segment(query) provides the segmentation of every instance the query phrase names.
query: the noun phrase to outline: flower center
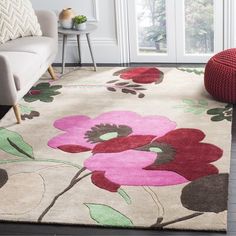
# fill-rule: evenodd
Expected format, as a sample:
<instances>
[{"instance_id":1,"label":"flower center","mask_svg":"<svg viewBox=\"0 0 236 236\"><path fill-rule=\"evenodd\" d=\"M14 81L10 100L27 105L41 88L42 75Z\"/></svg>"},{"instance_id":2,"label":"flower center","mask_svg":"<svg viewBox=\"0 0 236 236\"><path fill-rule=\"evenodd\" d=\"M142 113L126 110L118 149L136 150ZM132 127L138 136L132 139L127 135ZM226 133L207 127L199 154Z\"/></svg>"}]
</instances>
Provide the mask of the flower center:
<instances>
[{"instance_id":1,"label":"flower center","mask_svg":"<svg viewBox=\"0 0 236 236\"><path fill-rule=\"evenodd\" d=\"M163 153L163 150L161 148L155 147L151 147L148 149L152 152L161 153Z\"/></svg>"},{"instance_id":2,"label":"flower center","mask_svg":"<svg viewBox=\"0 0 236 236\"><path fill-rule=\"evenodd\" d=\"M146 151L153 152L157 154L157 157L154 164L156 165L160 165L168 163L174 160L175 155L176 151L175 150L170 144L164 143L160 143L155 141L155 142L149 144L137 149L138 150L142 151Z\"/></svg>"},{"instance_id":3,"label":"flower center","mask_svg":"<svg viewBox=\"0 0 236 236\"><path fill-rule=\"evenodd\" d=\"M132 129L129 127L125 125L107 124L98 124L93 127L88 131L85 134L85 139L86 139L91 143L98 143L106 141L119 137L126 137L132 133Z\"/></svg>"},{"instance_id":4,"label":"flower center","mask_svg":"<svg viewBox=\"0 0 236 236\"><path fill-rule=\"evenodd\" d=\"M111 133L107 133L100 136L100 139L106 141L117 137L120 135L116 132L109 132Z\"/></svg>"}]
</instances>

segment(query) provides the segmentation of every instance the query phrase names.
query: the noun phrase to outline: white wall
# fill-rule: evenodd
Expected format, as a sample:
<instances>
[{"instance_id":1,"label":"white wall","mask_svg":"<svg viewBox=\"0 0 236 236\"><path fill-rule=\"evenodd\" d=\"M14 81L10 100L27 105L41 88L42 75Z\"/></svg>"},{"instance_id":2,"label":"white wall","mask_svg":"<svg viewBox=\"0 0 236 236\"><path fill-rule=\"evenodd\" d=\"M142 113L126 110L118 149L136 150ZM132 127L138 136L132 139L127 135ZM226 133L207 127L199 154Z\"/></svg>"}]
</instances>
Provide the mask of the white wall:
<instances>
[{"instance_id":1,"label":"white wall","mask_svg":"<svg viewBox=\"0 0 236 236\"><path fill-rule=\"evenodd\" d=\"M129 41L128 33L127 2L130 0L31 0L35 9L49 9L54 11L58 14L63 8L72 7L77 14L82 14L86 15L91 23L97 24L98 28L96 32L92 33L91 37L94 49L95 60L99 63L126 63L130 61L129 49L129 43L134 43ZM236 47L236 14L235 16L236 8L236 0L224 0L225 4L224 31L224 47L227 48ZM70 38L67 49L67 57L66 62L71 63L75 63L78 61L77 48L77 44L75 38ZM82 40L82 63L90 63L91 61L87 45L85 39ZM59 48L59 52L55 62L60 63L61 61L61 52L62 44L60 38Z\"/></svg>"},{"instance_id":2,"label":"white wall","mask_svg":"<svg viewBox=\"0 0 236 236\"><path fill-rule=\"evenodd\" d=\"M93 44L95 60L99 63L121 63L121 55L118 43L117 36L116 18L115 9L115 0L31 0L32 3L35 9L48 9L52 10L58 14L63 8L69 7L73 8L76 14L82 14L86 15L91 23L97 24L98 28L95 33L91 33L91 39ZM77 51L76 42L75 38L70 38L68 43L67 50L67 57L66 62L71 63L76 63L78 59ZM82 43L82 63L90 63L91 61L88 48L84 37ZM57 58L55 62L61 62L61 40L60 38L59 51Z\"/></svg>"}]
</instances>

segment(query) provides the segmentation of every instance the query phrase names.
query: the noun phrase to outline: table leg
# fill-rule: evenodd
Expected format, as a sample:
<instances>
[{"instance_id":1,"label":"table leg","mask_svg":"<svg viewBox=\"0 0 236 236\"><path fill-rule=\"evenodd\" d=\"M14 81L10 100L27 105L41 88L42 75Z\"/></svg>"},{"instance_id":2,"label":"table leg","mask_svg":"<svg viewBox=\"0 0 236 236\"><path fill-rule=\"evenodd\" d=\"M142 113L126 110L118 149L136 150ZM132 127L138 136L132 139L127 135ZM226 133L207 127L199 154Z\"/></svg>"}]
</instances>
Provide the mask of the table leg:
<instances>
[{"instance_id":1,"label":"table leg","mask_svg":"<svg viewBox=\"0 0 236 236\"><path fill-rule=\"evenodd\" d=\"M66 51L67 39L67 35L63 35L63 41L62 56L62 74L64 74L65 64Z\"/></svg>"},{"instance_id":2,"label":"table leg","mask_svg":"<svg viewBox=\"0 0 236 236\"><path fill-rule=\"evenodd\" d=\"M78 49L79 63L80 67L82 63L81 47L80 40L80 35L77 35L77 39Z\"/></svg>"},{"instance_id":3,"label":"table leg","mask_svg":"<svg viewBox=\"0 0 236 236\"><path fill-rule=\"evenodd\" d=\"M88 32L86 35L89 48L90 52L94 67L94 70L97 71L97 68L93 54L92 45L91 46L90 36Z\"/></svg>"}]
</instances>

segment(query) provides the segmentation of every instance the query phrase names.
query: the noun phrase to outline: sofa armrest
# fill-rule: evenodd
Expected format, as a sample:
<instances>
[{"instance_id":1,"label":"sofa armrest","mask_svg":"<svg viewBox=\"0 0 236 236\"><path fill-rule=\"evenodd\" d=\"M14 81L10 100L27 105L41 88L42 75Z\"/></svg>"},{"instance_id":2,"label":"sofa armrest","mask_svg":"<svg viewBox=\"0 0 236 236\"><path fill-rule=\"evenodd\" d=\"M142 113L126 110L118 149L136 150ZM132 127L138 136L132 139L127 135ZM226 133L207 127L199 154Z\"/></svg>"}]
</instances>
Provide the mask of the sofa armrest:
<instances>
[{"instance_id":1,"label":"sofa armrest","mask_svg":"<svg viewBox=\"0 0 236 236\"><path fill-rule=\"evenodd\" d=\"M39 10L34 12L36 13L43 35L44 36L45 36L53 38L57 41L58 39L58 26L56 14L53 11Z\"/></svg>"},{"instance_id":2,"label":"sofa armrest","mask_svg":"<svg viewBox=\"0 0 236 236\"><path fill-rule=\"evenodd\" d=\"M0 105L15 105L17 101L17 92L14 80L13 75L11 71L10 66L6 58L2 55L0 55L0 72L1 70L0 77Z\"/></svg>"}]
</instances>

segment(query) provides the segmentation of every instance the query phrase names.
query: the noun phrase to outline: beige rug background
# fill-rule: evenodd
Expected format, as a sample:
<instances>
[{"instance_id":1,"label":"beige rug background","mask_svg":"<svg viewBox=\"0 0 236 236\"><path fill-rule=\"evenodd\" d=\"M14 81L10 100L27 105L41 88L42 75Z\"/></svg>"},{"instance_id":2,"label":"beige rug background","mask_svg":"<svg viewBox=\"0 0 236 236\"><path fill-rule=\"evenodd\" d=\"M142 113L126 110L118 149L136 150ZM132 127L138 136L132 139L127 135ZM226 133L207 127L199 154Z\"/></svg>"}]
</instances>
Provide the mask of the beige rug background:
<instances>
[{"instance_id":1,"label":"beige rug background","mask_svg":"<svg viewBox=\"0 0 236 236\"><path fill-rule=\"evenodd\" d=\"M183 99L190 99L197 100L202 99L207 100L209 109L225 106L225 104L215 101L207 94L203 87L203 75L198 75L173 68L159 68L165 75L163 82L159 84L146 84L145 98L141 99L134 95L107 91L105 85L107 81L117 79L112 74L122 68L99 68L99 72L93 72L88 68L84 68L77 71L73 71L52 84L64 86L59 90L61 94L55 96L53 103L45 103L38 101L30 104L22 100L21 104L32 108L40 113L40 117L25 121L20 125L16 125L12 109L0 123L0 126L21 135L26 143L30 144L33 149L36 161L29 160L20 162L18 157L6 153L0 150L0 168L7 171L9 178L8 182L0 190L0 220L9 221L36 222L39 216L52 200L54 196L65 188L78 170L75 166L83 166L83 161L91 156L91 152L76 154L71 154L50 148L47 144L49 140L62 132L53 126L54 121L67 116L84 115L94 118L102 113L113 111L132 111L144 116L154 115L165 116L177 123L177 128L196 128L202 130L206 135L204 142L213 144L224 150L223 157L213 164L223 173L229 173L231 144L231 122L224 120L220 122L212 122L210 115L196 115L177 107L183 105ZM51 223L97 225L90 215L88 208L83 203L90 203L107 204L132 219L134 227L149 227L156 223L157 215L161 213L154 205L152 197L147 193L143 187L122 187L132 199L132 204L128 205L119 194L108 192L93 185L89 177L84 179L77 185L58 200L55 205L44 218L42 222ZM180 201L181 190L186 184L161 187L150 187L155 192L165 209L164 221L169 221L194 213L183 207ZM198 217L167 226L166 229L203 230L225 231L227 227L227 211L219 213L206 213ZM50 81L45 77L40 82ZM55 160L58 164L47 160ZM6 163L13 160L17 162Z\"/></svg>"}]
</instances>

